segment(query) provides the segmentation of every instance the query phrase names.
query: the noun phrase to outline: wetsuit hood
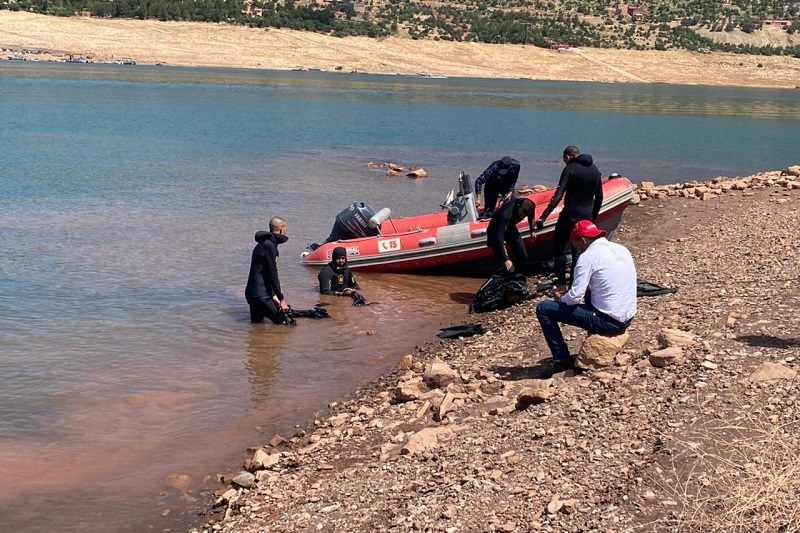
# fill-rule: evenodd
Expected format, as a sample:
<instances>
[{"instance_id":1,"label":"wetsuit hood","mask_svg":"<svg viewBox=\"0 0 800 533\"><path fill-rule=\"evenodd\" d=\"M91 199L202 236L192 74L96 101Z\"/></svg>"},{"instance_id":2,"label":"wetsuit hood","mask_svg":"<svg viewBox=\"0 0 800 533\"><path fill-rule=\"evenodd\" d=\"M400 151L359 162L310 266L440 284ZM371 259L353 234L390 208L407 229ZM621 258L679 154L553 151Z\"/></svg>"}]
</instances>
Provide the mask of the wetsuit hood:
<instances>
[{"instance_id":1,"label":"wetsuit hood","mask_svg":"<svg viewBox=\"0 0 800 533\"><path fill-rule=\"evenodd\" d=\"M593 159L591 155L587 154L580 154L575 158L575 162L576 162L581 165L587 167L591 166L593 163Z\"/></svg>"},{"instance_id":2,"label":"wetsuit hood","mask_svg":"<svg viewBox=\"0 0 800 533\"><path fill-rule=\"evenodd\" d=\"M288 241L288 236L284 235L278 235L271 232L262 230L256 232L254 238L257 243L262 243L269 239L276 245L282 244Z\"/></svg>"},{"instance_id":3,"label":"wetsuit hood","mask_svg":"<svg viewBox=\"0 0 800 533\"><path fill-rule=\"evenodd\" d=\"M342 272L346 268L347 264L345 263L344 267L339 268L336 263L337 259L342 257L347 258L347 250L343 247L336 247L333 251L331 256L331 260L329 264L334 271L338 273Z\"/></svg>"}]
</instances>

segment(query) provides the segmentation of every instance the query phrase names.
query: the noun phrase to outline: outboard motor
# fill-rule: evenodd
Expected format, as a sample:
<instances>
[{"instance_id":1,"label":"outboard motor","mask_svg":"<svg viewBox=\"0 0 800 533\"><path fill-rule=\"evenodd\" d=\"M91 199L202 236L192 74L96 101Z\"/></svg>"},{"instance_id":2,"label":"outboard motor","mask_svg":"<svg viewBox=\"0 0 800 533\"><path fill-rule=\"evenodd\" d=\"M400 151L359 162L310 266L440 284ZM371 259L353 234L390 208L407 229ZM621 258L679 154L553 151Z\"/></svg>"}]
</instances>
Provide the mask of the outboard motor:
<instances>
[{"instance_id":1,"label":"outboard motor","mask_svg":"<svg viewBox=\"0 0 800 533\"><path fill-rule=\"evenodd\" d=\"M335 223L329 236L325 242L331 242L350 239L374 236L379 235L379 230L371 225L370 221L375 215L374 211L363 202L356 202L346 209L337 214Z\"/></svg>"}]
</instances>

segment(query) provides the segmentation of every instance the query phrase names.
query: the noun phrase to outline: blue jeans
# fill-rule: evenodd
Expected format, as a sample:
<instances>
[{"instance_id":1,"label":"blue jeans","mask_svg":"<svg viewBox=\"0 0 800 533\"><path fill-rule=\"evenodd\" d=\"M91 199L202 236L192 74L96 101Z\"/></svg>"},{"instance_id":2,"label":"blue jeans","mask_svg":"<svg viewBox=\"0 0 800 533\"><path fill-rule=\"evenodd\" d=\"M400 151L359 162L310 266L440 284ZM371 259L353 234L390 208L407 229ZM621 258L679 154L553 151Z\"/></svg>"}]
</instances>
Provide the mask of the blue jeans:
<instances>
[{"instance_id":1,"label":"blue jeans","mask_svg":"<svg viewBox=\"0 0 800 533\"><path fill-rule=\"evenodd\" d=\"M539 303L536 310L537 317L541 326L546 341L555 361L566 362L571 360L569 350L564 340L559 323L569 324L587 330L590 334L613 335L619 335L627 329L628 324L620 322L598 311L589 304L571 306L556 300L550 300Z\"/></svg>"}]
</instances>

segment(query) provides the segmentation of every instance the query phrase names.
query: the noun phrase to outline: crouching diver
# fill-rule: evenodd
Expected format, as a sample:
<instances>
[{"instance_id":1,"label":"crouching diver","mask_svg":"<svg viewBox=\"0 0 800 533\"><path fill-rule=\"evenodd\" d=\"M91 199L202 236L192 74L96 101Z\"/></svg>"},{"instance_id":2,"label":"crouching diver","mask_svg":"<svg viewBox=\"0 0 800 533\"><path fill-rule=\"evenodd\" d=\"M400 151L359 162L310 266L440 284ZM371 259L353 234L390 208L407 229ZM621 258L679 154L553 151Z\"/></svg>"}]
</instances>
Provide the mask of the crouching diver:
<instances>
[{"instance_id":1,"label":"crouching diver","mask_svg":"<svg viewBox=\"0 0 800 533\"><path fill-rule=\"evenodd\" d=\"M250 270L245 292L245 296L250 308L251 323L262 323L265 317L277 324L285 324L289 323L286 312L290 309L281 290L277 267L278 246L288 240L287 233L287 222L282 218L275 216L269 222L269 231L257 231L254 238L257 243L252 252Z\"/></svg>"},{"instance_id":2,"label":"crouching diver","mask_svg":"<svg viewBox=\"0 0 800 533\"><path fill-rule=\"evenodd\" d=\"M497 201L512 191L518 179L520 168L520 163L516 159L506 156L499 160L495 161L487 167L475 181L476 207L480 207L480 196L483 189L484 197L484 209L482 218L490 218L495 210Z\"/></svg>"},{"instance_id":3,"label":"crouching diver","mask_svg":"<svg viewBox=\"0 0 800 533\"><path fill-rule=\"evenodd\" d=\"M330 263L321 270L318 276L320 293L325 294L341 296L352 296L355 305L362 305L367 302L357 291L360 287L355 276L347 266L347 253L345 247L337 247L333 250Z\"/></svg>"},{"instance_id":4,"label":"crouching diver","mask_svg":"<svg viewBox=\"0 0 800 533\"><path fill-rule=\"evenodd\" d=\"M498 271L513 272L520 269L527 260L527 253L517 226L523 219L527 218L531 234L535 238L534 228L535 206L532 201L527 198L520 198L513 193L509 193L493 215L487 229L487 245L493 250L495 266ZM507 247L511 248L511 256L509 255Z\"/></svg>"}]
</instances>

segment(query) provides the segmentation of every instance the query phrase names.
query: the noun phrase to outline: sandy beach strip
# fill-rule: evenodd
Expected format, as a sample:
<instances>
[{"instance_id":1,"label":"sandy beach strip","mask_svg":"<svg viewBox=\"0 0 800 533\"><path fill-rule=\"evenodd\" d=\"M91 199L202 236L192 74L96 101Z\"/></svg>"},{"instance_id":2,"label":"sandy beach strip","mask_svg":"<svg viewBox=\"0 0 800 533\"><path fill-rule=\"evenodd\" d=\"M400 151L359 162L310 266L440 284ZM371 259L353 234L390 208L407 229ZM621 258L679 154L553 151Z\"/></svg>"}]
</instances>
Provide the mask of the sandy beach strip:
<instances>
[{"instance_id":1,"label":"sandy beach strip","mask_svg":"<svg viewBox=\"0 0 800 533\"><path fill-rule=\"evenodd\" d=\"M416 40L393 37L379 40L362 37L336 38L320 34L282 29L258 29L232 25L188 22L168 22L78 17L62 18L22 12L0 11L0 48L36 48L89 57L100 63L131 57L141 64L164 64L178 66L253 68L262 69L319 69L333 71L415 75L420 74L491 78L520 78L546 80L689 84L787 88L800 87L800 59L718 53L703 54L684 51L641 51L585 48L571 51L555 51L531 46Z\"/></svg>"}]
</instances>

